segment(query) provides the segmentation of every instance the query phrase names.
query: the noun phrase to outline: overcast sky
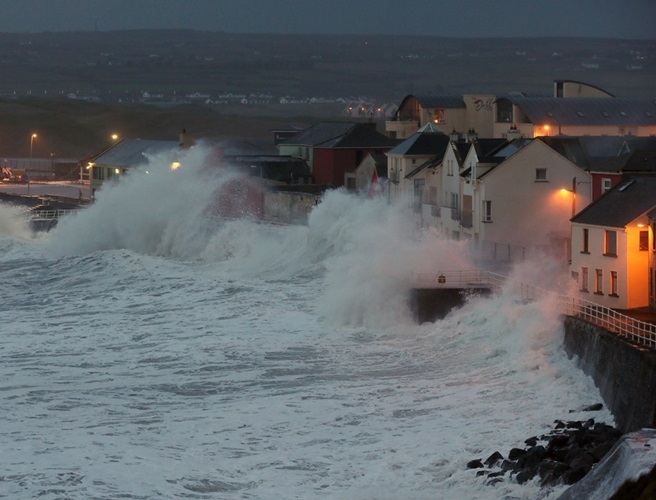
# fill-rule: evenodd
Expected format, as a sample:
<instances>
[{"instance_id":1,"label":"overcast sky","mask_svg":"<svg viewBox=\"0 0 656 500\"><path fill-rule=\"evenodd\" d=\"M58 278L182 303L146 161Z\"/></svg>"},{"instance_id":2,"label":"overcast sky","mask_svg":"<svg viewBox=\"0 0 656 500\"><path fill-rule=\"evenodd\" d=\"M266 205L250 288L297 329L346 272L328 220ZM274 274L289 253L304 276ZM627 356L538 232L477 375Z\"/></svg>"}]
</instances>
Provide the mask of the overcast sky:
<instances>
[{"instance_id":1,"label":"overcast sky","mask_svg":"<svg viewBox=\"0 0 656 500\"><path fill-rule=\"evenodd\" d=\"M249 33L334 34L408 34L465 37L482 37L569 36L623 38L656 38L656 0L0 0L0 32L77 31L174 28Z\"/></svg>"}]
</instances>

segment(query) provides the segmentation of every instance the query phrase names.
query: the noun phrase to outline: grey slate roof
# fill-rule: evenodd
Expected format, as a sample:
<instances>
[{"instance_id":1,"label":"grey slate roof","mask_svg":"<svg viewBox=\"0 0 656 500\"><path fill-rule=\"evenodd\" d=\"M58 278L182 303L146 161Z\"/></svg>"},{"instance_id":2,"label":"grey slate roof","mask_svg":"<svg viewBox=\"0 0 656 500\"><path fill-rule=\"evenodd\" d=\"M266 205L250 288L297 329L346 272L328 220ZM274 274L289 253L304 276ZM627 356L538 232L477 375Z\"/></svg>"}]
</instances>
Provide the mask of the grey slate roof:
<instances>
[{"instance_id":1,"label":"grey slate roof","mask_svg":"<svg viewBox=\"0 0 656 500\"><path fill-rule=\"evenodd\" d=\"M444 154L438 155L431 158L426 161L408 173L404 178L407 179L412 179L416 175L427 168L437 167L442 163Z\"/></svg>"},{"instance_id":2,"label":"grey slate roof","mask_svg":"<svg viewBox=\"0 0 656 500\"><path fill-rule=\"evenodd\" d=\"M389 148L394 146L398 141L391 139L375 130L375 125L364 123L342 122L322 122L316 124L295 136L280 142L281 145L300 145L327 148Z\"/></svg>"},{"instance_id":3,"label":"grey slate roof","mask_svg":"<svg viewBox=\"0 0 656 500\"><path fill-rule=\"evenodd\" d=\"M447 146L450 141L450 137L442 133L426 132L423 133L417 132L387 152L389 154L409 156L410 155L439 155L443 156Z\"/></svg>"},{"instance_id":4,"label":"grey slate roof","mask_svg":"<svg viewBox=\"0 0 656 500\"><path fill-rule=\"evenodd\" d=\"M180 146L178 141L145 140L139 139L124 139L91 160L95 165L102 166L111 166L131 168L143 165L149 163L149 156L158 154L164 152L177 150Z\"/></svg>"},{"instance_id":5,"label":"grey slate roof","mask_svg":"<svg viewBox=\"0 0 656 500\"><path fill-rule=\"evenodd\" d=\"M521 108L531 122L535 124L568 125L652 125L656 124L656 99L644 98L561 98L547 97L541 98L507 95L500 99L505 98Z\"/></svg>"},{"instance_id":6,"label":"grey slate roof","mask_svg":"<svg viewBox=\"0 0 656 500\"><path fill-rule=\"evenodd\" d=\"M444 94L440 95L428 94L417 94L415 95L409 95L404 98L399 108L402 108L405 101L411 98L417 99L423 108L443 108L447 109L452 108L466 108L466 106L462 95L452 94Z\"/></svg>"},{"instance_id":7,"label":"grey slate roof","mask_svg":"<svg viewBox=\"0 0 656 500\"><path fill-rule=\"evenodd\" d=\"M642 215L652 211L656 206L656 177L637 177L628 177L572 218L572 222L588 225L604 226L622 228Z\"/></svg>"}]
</instances>

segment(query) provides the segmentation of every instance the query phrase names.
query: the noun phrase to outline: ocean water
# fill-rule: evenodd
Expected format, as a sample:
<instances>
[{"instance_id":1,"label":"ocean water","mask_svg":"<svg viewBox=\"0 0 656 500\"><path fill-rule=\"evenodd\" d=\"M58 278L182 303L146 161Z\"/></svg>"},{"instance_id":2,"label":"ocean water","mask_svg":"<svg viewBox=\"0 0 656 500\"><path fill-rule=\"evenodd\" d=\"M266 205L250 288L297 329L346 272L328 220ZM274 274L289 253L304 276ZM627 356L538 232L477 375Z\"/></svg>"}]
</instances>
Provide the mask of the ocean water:
<instances>
[{"instance_id":1,"label":"ocean water","mask_svg":"<svg viewBox=\"0 0 656 500\"><path fill-rule=\"evenodd\" d=\"M330 193L314 210L307 226L269 226L246 220L223 220L211 210L213 198L225 180L237 174L204 172L202 147L183 157L181 169L168 171L166 158L152 158L148 169L100 192L94 205L45 234L32 235L14 207L0 207L0 496L10 498L149 498L525 499L556 498L566 487L544 490L535 482L519 485L507 480L492 487L465 466L470 460L524 446L524 439L550 431L555 419L588 419L590 415L571 411L602 401L591 379L578 370L562 349L563 328L552 303L519 301L510 290L489 298L475 297L439 322L416 325L406 305L411 272L462 268L471 262L465 246L430 233L419 234L405 209L339 192ZM515 273L538 281L554 273L543 263L526 265ZM612 425L612 416L605 409L594 417Z\"/></svg>"}]
</instances>

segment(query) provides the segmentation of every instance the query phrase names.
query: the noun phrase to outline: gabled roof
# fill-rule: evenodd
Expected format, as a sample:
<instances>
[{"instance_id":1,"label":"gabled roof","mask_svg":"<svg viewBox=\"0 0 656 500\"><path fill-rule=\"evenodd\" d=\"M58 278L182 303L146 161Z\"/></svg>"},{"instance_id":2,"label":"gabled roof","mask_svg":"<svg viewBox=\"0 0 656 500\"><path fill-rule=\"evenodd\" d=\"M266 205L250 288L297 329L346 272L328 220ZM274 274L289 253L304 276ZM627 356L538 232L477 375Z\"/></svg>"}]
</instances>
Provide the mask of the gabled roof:
<instances>
[{"instance_id":1,"label":"gabled roof","mask_svg":"<svg viewBox=\"0 0 656 500\"><path fill-rule=\"evenodd\" d=\"M400 110L406 102L411 99L415 99L418 101L422 108L426 109L431 108L443 108L447 109L452 108L467 108L462 95L452 94L444 94L440 95L430 94L417 94L413 95L406 95L399 106Z\"/></svg>"},{"instance_id":2,"label":"gabled roof","mask_svg":"<svg viewBox=\"0 0 656 500\"><path fill-rule=\"evenodd\" d=\"M647 173L651 173L652 175L656 175L656 151L652 150L650 151L636 151L628 156L622 168L622 172L625 174L634 174L641 175Z\"/></svg>"},{"instance_id":3,"label":"gabled roof","mask_svg":"<svg viewBox=\"0 0 656 500\"><path fill-rule=\"evenodd\" d=\"M625 179L594 202L589 205L573 218L571 222L587 225L606 226L610 227L623 228L642 215L652 211L656 206L656 177L645 177L638 176Z\"/></svg>"},{"instance_id":4,"label":"gabled roof","mask_svg":"<svg viewBox=\"0 0 656 500\"><path fill-rule=\"evenodd\" d=\"M509 142L505 139L499 138L477 138L473 143L480 163L497 162L499 158L495 155Z\"/></svg>"},{"instance_id":5,"label":"gabled roof","mask_svg":"<svg viewBox=\"0 0 656 500\"><path fill-rule=\"evenodd\" d=\"M428 168L431 168L439 166L442 163L444 155L442 155L433 157L429 159L408 173L404 178L409 180L422 171Z\"/></svg>"},{"instance_id":6,"label":"gabled roof","mask_svg":"<svg viewBox=\"0 0 656 500\"><path fill-rule=\"evenodd\" d=\"M91 160L96 166L111 166L131 168L149 163L149 157L155 155L165 152L173 152L181 147L178 141L145 140L139 139L123 139Z\"/></svg>"},{"instance_id":7,"label":"gabled roof","mask_svg":"<svg viewBox=\"0 0 656 500\"><path fill-rule=\"evenodd\" d=\"M290 138L281 141L280 145L301 145L322 148L391 148L398 142L376 131L375 124L347 122L320 122Z\"/></svg>"},{"instance_id":8,"label":"gabled roof","mask_svg":"<svg viewBox=\"0 0 656 500\"><path fill-rule=\"evenodd\" d=\"M656 99L642 98L584 98L526 97L510 94L499 99L507 99L521 108L531 122L535 124L549 124L553 126L564 125L652 125L656 124Z\"/></svg>"},{"instance_id":9,"label":"gabled roof","mask_svg":"<svg viewBox=\"0 0 656 500\"><path fill-rule=\"evenodd\" d=\"M392 149L387 152L388 155L401 155L405 156L414 155L439 155L443 156L450 141L450 137L442 133L426 132L416 132Z\"/></svg>"}]
</instances>

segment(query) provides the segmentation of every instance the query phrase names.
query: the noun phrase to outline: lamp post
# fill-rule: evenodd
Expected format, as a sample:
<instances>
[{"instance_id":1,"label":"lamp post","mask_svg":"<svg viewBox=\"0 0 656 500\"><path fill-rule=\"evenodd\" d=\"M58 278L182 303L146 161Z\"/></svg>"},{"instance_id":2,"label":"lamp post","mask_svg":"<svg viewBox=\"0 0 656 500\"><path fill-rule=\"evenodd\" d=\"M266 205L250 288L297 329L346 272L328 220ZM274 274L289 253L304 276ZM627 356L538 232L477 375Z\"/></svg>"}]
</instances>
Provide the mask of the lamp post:
<instances>
[{"instance_id":1,"label":"lamp post","mask_svg":"<svg viewBox=\"0 0 656 500\"><path fill-rule=\"evenodd\" d=\"M36 133L32 133L30 137L30 141L29 160L29 166L31 167L32 160L32 156L34 139L35 139L38 137Z\"/></svg>"},{"instance_id":2,"label":"lamp post","mask_svg":"<svg viewBox=\"0 0 656 500\"><path fill-rule=\"evenodd\" d=\"M572 195L572 218L575 216L576 212L576 188L577 184L576 177L573 177L572 182L572 191L571 189Z\"/></svg>"}]
</instances>

